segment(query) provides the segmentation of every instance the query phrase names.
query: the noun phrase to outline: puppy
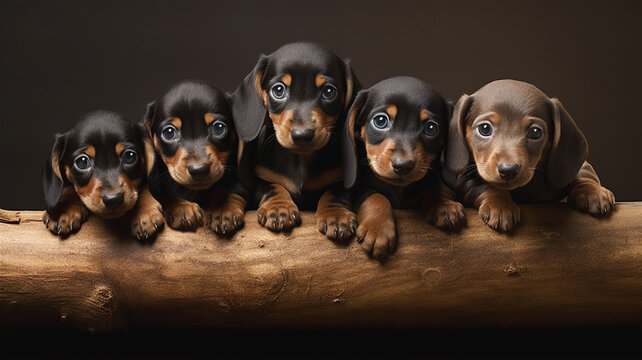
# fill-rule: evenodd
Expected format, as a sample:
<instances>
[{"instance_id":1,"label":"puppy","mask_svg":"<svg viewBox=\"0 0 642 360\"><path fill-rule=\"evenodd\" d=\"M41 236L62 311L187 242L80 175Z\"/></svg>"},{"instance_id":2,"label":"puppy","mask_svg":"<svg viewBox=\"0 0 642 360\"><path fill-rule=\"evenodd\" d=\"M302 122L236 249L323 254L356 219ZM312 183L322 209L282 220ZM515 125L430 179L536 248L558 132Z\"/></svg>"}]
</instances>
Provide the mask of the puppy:
<instances>
[{"instance_id":1,"label":"puppy","mask_svg":"<svg viewBox=\"0 0 642 360\"><path fill-rule=\"evenodd\" d=\"M275 232L288 231L300 224L299 206L305 209L316 209L316 220L319 231L334 240L344 240L353 237L356 229L356 216L351 210L347 193L341 182L342 174L340 136L347 109L360 86L348 62L341 59L329 50L313 43L294 43L285 45L270 55L262 55L254 68L233 94L233 112L242 147L239 169L239 176L244 186L251 191L258 206L257 217L261 225Z\"/></svg>"},{"instance_id":2,"label":"puppy","mask_svg":"<svg viewBox=\"0 0 642 360\"><path fill-rule=\"evenodd\" d=\"M464 224L465 218L462 205L454 200L455 194L440 182L439 158L445 142L452 106L438 93L426 83L413 77L394 77L382 81L367 89L359 92L349 112L344 134L345 187L354 187L354 205L358 215L357 239L368 254L381 260L395 250L397 242L395 221L392 209L411 206L421 206L430 222L441 228L454 229Z\"/></svg>"},{"instance_id":3,"label":"puppy","mask_svg":"<svg viewBox=\"0 0 642 360\"><path fill-rule=\"evenodd\" d=\"M550 98L533 85L515 80L497 80L486 85L471 95L463 95L456 105L449 129L449 139L445 160L447 170L456 177L457 192L464 205L478 208L482 220L493 229L506 232L514 228L520 220L520 211L515 201L521 203L558 201L567 196L569 204L583 211L596 215L608 213L613 209L615 202L613 193L600 185L599 179L590 164L586 161L588 146L584 135L558 99Z\"/></svg>"},{"instance_id":4,"label":"puppy","mask_svg":"<svg viewBox=\"0 0 642 360\"><path fill-rule=\"evenodd\" d=\"M152 196L145 183L146 171L151 164L142 139L143 130L125 121L119 114L108 111L97 111L85 115L72 129L61 135L57 135L49 160L45 162L42 179L46 211L43 220L49 230L55 234L65 237L79 230L82 224L91 213L109 219L122 217L127 214L130 221L130 230L133 236L140 240L152 239L162 228L164 223L160 205Z\"/></svg>"},{"instance_id":5,"label":"puppy","mask_svg":"<svg viewBox=\"0 0 642 360\"><path fill-rule=\"evenodd\" d=\"M244 221L243 217L246 203L242 189L236 180L234 161L236 157L237 138L232 117L227 98L221 91L203 82L197 81L183 81L173 86L162 96L149 105L143 122L156 153L162 161L155 161L150 177L150 185L152 192L161 202L168 225L175 229L192 231L204 224L217 234L223 236L231 236L238 230L243 227Z\"/></svg>"}]
</instances>

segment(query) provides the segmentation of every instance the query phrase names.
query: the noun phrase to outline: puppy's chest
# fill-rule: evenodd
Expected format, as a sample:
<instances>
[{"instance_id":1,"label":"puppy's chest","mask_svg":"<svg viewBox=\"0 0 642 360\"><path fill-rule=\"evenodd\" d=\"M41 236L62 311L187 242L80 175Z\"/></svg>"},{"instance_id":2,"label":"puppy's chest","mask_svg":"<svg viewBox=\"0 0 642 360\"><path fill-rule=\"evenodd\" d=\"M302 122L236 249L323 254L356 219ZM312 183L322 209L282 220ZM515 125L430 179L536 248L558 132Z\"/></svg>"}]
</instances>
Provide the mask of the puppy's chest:
<instances>
[{"instance_id":1,"label":"puppy's chest","mask_svg":"<svg viewBox=\"0 0 642 360\"><path fill-rule=\"evenodd\" d=\"M330 151L322 151L309 155L297 155L283 149L281 151L277 151L269 156L260 156L255 167L255 172L258 177L270 183L277 183L283 186L292 193L298 193L316 191L321 190L341 180L343 175L340 160L339 153Z\"/></svg>"}]
</instances>

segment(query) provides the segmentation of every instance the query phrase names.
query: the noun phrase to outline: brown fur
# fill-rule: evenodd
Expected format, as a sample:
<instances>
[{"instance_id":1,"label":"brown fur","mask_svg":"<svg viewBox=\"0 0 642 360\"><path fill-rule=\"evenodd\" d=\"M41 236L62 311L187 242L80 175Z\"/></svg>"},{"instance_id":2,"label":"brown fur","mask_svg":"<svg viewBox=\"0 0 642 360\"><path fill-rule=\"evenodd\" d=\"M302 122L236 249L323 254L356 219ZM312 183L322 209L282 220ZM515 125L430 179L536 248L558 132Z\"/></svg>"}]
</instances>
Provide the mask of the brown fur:
<instances>
[{"instance_id":1,"label":"brown fur","mask_svg":"<svg viewBox=\"0 0 642 360\"><path fill-rule=\"evenodd\" d=\"M139 239L146 239L148 238L160 230L164 225L164 221L161 204L152 196L148 188L146 187L140 191L136 205L131 213L130 230L133 236Z\"/></svg>"},{"instance_id":2,"label":"brown fur","mask_svg":"<svg viewBox=\"0 0 642 360\"><path fill-rule=\"evenodd\" d=\"M297 206L294 203L287 189L278 184L271 184L272 191L261 200L257 212L258 222L270 230L275 231L289 231L301 221Z\"/></svg>"},{"instance_id":3,"label":"brown fur","mask_svg":"<svg viewBox=\"0 0 642 360\"><path fill-rule=\"evenodd\" d=\"M395 218L389 201L382 194L374 193L367 198L360 206L357 212L358 220L359 225L357 229L356 234L358 240L367 254L381 260L394 251L397 245Z\"/></svg>"},{"instance_id":4,"label":"brown fur","mask_svg":"<svg viewBox=\"0 0 642 360\"><path fill-rule=\"evenodd\" d=\"M243 227L244 223L244 213L246 202L244 198L234 193L230 193L226 190L222 188L218 188L213 191L210 203L205 210L206 225L216 233L225 236L233 233Z\"/></svg>"},{"instance_id":5,"label":"brown fur","mask_svg":"<svg viewBox=\"0 0 642 360\"><path fill-rule=\"evenodd\" d=\"M321 75L322 74L317 74L315 78L315 84L317 88L319 88L325 84L326 80L325 76Z\"/></svg>"},{"instance_id":6,"label":"brown fur","mask_svg":"<svg viewBox=\"0 0 642 360\"><path fill-rule=\"evenodd\" d=\"M204 116L205 123L209 126L212 123L216 120L215 117L215 115L210 113L206 113Z\"/></svg>"},{"instance_id":7,"label":"brown fur","mask_svg":"<svg viewBox=\"0 0 642 360\"><path fill-rule=\"evenodd\" d=\"M63 189L58 208L63 209L60 213L52 214L45 212L43 216L43 220L47 228L52 232L58 235L65 236L80 229L81 224L89 217L89 212L87 208L80 199L75 191L70 186Z\"/></svg>"},{"instance_id":8,"label":"brown fur","mask_svg":"<svg viewBox=\"0 0 642 360\"><path fill-rule=\"evenodd\" d=\"M319 231L333 240L340 241L346 241L353 237L357 227L357 215L351 210L350 206L339 203L335 200L332 191L326 191L321 197L318 203L316 214L317 227Z\"/></svg>"}]
</instances>

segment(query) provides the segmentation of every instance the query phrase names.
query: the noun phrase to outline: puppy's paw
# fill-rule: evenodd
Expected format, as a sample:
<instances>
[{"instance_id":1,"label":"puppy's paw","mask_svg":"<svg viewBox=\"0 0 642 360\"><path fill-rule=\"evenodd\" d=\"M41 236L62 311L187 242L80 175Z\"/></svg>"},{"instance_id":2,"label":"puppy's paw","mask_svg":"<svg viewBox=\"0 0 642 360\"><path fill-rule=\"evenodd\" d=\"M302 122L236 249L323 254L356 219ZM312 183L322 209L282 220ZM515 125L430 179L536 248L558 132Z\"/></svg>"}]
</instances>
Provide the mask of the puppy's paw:
<instances>
[{"instance_id":1,"label":"puppy's paw","mask_svg":"<svg viewBox=\"0 0 642 360\"><path fill-rule=\"evenodd\" d=\"M166 205L163 210L167 224L174 229L184 231L193 231L203 225L204 213L198 204L188 201L179 199Z\"/></svg>"},{"instance_id":2,"label":"puppy's paw","mask_svg":"<svg viewBox=\"0 0 642 360\"><path fill-rule=\"evenodd\" d=\"M234 194L229 194L227 201L219 207L209 208L205 209L206 217L206 225L219 236L230 237L234 235L239 230L244 227L244 222L245 200L239 196Z\"/></svg>"},{"instance_id":3,"label":"puppy's paw","mask_svg":"<svg viewBox=\"0 0 642 360\"><path fill-rule=\"evenodd\" d=\"M570 205L582 211L595 215L603 215L612 211L615 205L615 195L609 190L596 183L585 183L576 185L569 194L568 201Z\"/></svg>"},{"instance_id":4,"label":"puppy's paw","mask_svg":"<svg viewBox=\"0 0 642 360\"><path fill-rule=\"evenodd\" d=\"M257 217L259 224L274 232L289 232L295 227L301 224L301 219L298 208L291 199L280 199L275 197L267 200L257 209Z\"/></svg>"},{"instance_id":5,"label":"puppy's paw","mask_svg":"<svg viewBox=\"0 0 642 360\"><path fill-rule=\"evenodd\" d=\"M134 210L134 213L130 225L130 231L133 237L140 241L148 241L154 239L156 235L162 231L165 223L162 211L162 208L158 202L156 206L148 206Z\"/></svg>"},{"instance_id":6,"label":"puppy's paw","mask_svg":"<svg viewBox=\"0 0 642 360\"><path fill-rule=\"evenodd\" d=\"M390 217L383 217L379 218L373 217L374 218L361 219L356 231L357 240L361 245L366 254L382 262L387 256L395 251L397 245L396 228L394 218Z\"/></svg>"},{"instance_id":7,"label":"puppy's paw","mask_svg":"<svg viewBox=\"0 0 642 360\"><path fill-rule=\"evenodd\" d=\"M355 236L358 223L356 214L348 208L341 206L332 207L326 207L322 209L318 209L316 213L316 220L318 229L321 233L326 235L330 240L344 242Z\"/></svg>"},{"instance_id":8,"label":"puppy's paw","mask_svg":"<svg viewBox=\"0 0 642 360\"><path fill-rule=\"evenodd\" d=\"M441 229L448 230L455 230L465 225L466 219L463 205L458 202L450 200L447 200L434 205L427 209L426 214L428 221Z\"/></svg>"},{"instance_id":9,"label":"puppy's paw","mask_svg":"<svg viewBox=\"0 0 642 360\"><path fill-rule=\"evenodd\" d=\"M49 231L63 238L67 237L80 229L82 224L89 218L89 210L84 206L79 204L75 204L65 209L58 214L51 215L45 212L43 216L43 221Z\"/></svg>"},{"instance_id":10,"label":"puppy's paw","mask_svg":"<svg viewBox=\"0 0 642 360\"><path fill-rule=\"evenodd\" d=\"M487 199L481 203L479 210L479 214L483 222L496 231L508 232L514 229L520 221L520 209L512 200L508 201L490 200Z\"/></svg>"}]
</instances>

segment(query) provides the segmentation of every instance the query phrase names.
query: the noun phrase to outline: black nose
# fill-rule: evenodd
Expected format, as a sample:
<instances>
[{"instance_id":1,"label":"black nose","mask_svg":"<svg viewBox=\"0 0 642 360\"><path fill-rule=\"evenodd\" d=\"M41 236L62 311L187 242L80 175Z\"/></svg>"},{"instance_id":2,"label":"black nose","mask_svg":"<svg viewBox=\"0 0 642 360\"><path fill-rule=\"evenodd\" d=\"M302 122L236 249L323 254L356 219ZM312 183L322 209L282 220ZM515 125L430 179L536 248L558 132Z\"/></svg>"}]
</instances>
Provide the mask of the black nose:
<instances>
[{"instance_id":1,"label":"black nose","mask_svg":"<svg viewBox=\"0 0 642 360\"><path fill-rule=\"evenodd\" d=\"M314 135L314 129L302 129L294 128L296 129L291 129L290 133L293 141L297 144L302 144L307 143L313 139Z\"/></svg>"},{"instance_id":2,"label":"black nose","mask_svg":"<svg viewBox=\"0 0 642 360\"><path fill-rule=\"evenodd\" d=\"M518 164L513 164L499 163L498 166L498 170L500 177L504 180L511 180L513 179L519 174L521 166Z\"/></svg>"},{"instance_id":3,"label":"black nose","mask_svg":"<svg viewBox=\"0 0 642 360\"><path fill-rule=\"evenodd\" d=\"M113 208L118 206L122 204L124 199L124 196L122 192L117 192L119 193L104 193L102 196L102 200L104 204L107 208Z\"/></svg>"},{"instance_id":4,"label":"black nose","mask_svg":"<svg viewBox=\"0 0 642 360\"><path fill-rule=\"evenodd\" d=\"M412 171L415 165L415 161L411 159L404 159L396 157L393 157L391 160L393 169L396 174L399 175L406 175Z\"/></svg>"},{"instance_id":5,"label":"black nose","mask_svg":"<svg viewBox=\"0 0 642 360\"><path fill-rule=\"evenodd\" d=\"M210 166L206 163L202 163L200 164L188 165L187 168L190 175L195 178L200 178L204 177L208 175L210 170Z\"/></svg>"}]
</instances>

